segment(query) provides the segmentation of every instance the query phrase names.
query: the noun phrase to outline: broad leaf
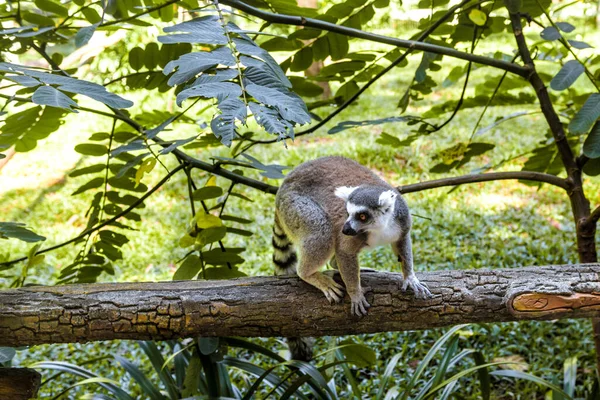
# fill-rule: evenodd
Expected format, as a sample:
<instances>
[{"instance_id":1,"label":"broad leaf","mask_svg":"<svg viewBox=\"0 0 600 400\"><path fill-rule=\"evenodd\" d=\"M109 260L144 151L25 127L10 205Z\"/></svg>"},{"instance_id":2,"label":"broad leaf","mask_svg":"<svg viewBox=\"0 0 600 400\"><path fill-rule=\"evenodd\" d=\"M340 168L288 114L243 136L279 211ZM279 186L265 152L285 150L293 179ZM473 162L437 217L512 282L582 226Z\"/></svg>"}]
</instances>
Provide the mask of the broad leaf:
<instances>
[{"instance_id":1,"label":"broad leaf","mask_svg":"<svg viewBox=\"0 0 600 400\"><path fill-rule=\"evenodd\" d=\"M32 100L35 104L63 108L76 113L78 112L70 107L77 107L77 103L60 91L51 86L41 86L37 88L32 97Z\"/></svg>"},{"instance_id":2,"label":"broad leaf","mask_svg":"<svg viewBox=\"0 0 600 400\"><path fill-rule=\"evenodd\" d=\"M185 259L179 268L178 268L173 277L173 280L189 280L194 278L199 272L202 266L202 264L198 256L192 254Z\"/></svg>"},{"instance_id":3,"label":"broad leaf","mask_svg":"<svg viewBox=\"0 0 600 400\"><path fill-rule=\"evenodd\" d=\"M587 43L582 41L572 40L567 40L569 44L573 47L577 49L584 49L591 48L594 46L592 46Z\"/></svg>"},{"instance_id":4,"label":"broad leaf","mask_svg":"<svg viewBox=\"0 0 600 400\"><path fill-rule=\"evenodd\" d=\"M550 83L550 87L554 90L564 90L570 87L579 77L585 70L584 66L580 62L576 60L571 60L566 62L559 72L556 74Z\"/></svg>"},{"instance_id":5,"label":"broad leaf","mask_svg":"<svg viewBox=\"0 0 600 400\"><path fill-rule=\"evenodd\" d=\"M586 139L583 146L583 153L588 157L593 159L600 158L600 123L596 123L594 127Z\"/></svg>"},{"instance_id":6,"label":"broad leaf","mask_svg":"<svg viewBox=\"0 0 600 400\"><path fill-rule=\"evenodd\" d=\"M8 148L14 145L17 152L26 152L35 148L38 141L47 137L53 132L57 130L63 123L62 119L67 112L65 109L50 107L44 107L36 106L11 115L4 120L4 124L0 129L0 147Z\"/></svg>"},{"instance_id":7,"label":"broad leaf","mask_svg":"<svg viewBox=\"0 0 600 400\"><path fill-rule=\"evenodd\" d=\"M600 116L600 94L596 93L592 93L588 98L582 107L569 123L569 129L572 134L581 134L586 133L590 130L592 126Z\"/></svg>"},{"instance_id":8,"label":"broad leaf","mask_svg":"<svg viewBox=\"0 0 600 400\"><path fill-rule=\"evenodd\" d=\"M575 26L567 22L556 22L555 24L560 30L564 32L569 33L575 30L576 29Z\"/></svg>"},{"instance_id":9,"label":"broad leaf","mask_svg":"<svg viewBox=\"0 0 600 400\"><path fill-rule=\"evenodd\" d=\"M164 68L163 73L167 75L174 71L177 67L177 71L169 78L168 83L171 87L188 81L200 73L218 65L235 66L236 62L229 49L225 47L221 47L209 52L199 52L184 54L176 60L169 62Z\"/></svg>"},{"instance_id":10,"label":"broad leaf","mask_svg":"<svg viewBox=\"0 0 600 400\"><path fill-rule=\"evenodd\" d=\"M200 201L207 200L219 197L223 194L223 188L216 186L205 186L205 187L198 189L194 191L192 196L194 201Z\"/></svg>"},{"instance_id":11,"label":"broad leaf","mask_svg":"<svg viewBox=\"0 0 600 400\"><path fill-rule=\"evenodd\" d=\"M6 347L0 347L0 363L5 363L13 359L16 354L16 350L14 348Z\"/></svg>"},{"instance_id":12,"label":"broad leaf","mask_svg":"<svg viewBox=\"0 0 600 400\"><path fill-rule=\"evenodd\" d=\"M35 233L29 229L25 228L25 224L14 222L0 222L0 239L15 238L27 242L35 242L42 241L46 240L46 238Z\"/></svg>"},{"instance_id":13,"label":"broad leaf","mask_svg":"<svg viewBox=\"0 0 600 400\"><path fill-rule=\"evenodd\" d=\"M272 106L278 110L281 115L285 120L295 122L299 124L305 124L310 122L311 118L303 101L296 95L291 92L286 93L272 88L262 87L251 83L245 87L246 91L257 100L264 104Z\"/></svg>"},{"instance_id":14,"label":"broad leaf","mask_svg":"<svg viewBox=\"0 0 600 400\"><path fill-rule=\"evenodd\" d=\"M174 43L195 43L219 45L226 45L228 41L223 28L217 15L211 15L198 18L168 27L163 29L165 33L178 32L185 32L166 36L159 36L158 41L165 44Z\"/></svg>"},{"instance_id":15,"label":"broad leaf","mask_svg":"<svg viewBox=\"0 0 600 400\"><path fill-rule=\"evenodd\" d=\"M540 34L541 38L545 40L552 41L557 40L561 38L561 35L557 28L556 29L553 25L548 27L544 28Z\"/></svg>"},{"instance_id":16,"label":"broad leaf","mask_svg":"<svg viewBox=\"0 0 600 400\"><path fill-rule=\"evenodd\" d=\"M81 47L87 44L90 40L94 34L99 24L93 24L93 25L81 28L79 30L75 36L75 44L77 48Z\"/></svg>"},{"instance_id":17,"label":"broad leaf","mask_svg":"<svg viewBox=\"0 0 600 400\"><path fill-rule=\"evenodd\" d=\"M191 97L201 97L210 98L214 97L219 98L225 98L230 97L235 98L242 95L242 90L238 84L230 82L217 82L213 83L207 83L198 85L182 91L177 96L177 103L180 107L183 101Z\"/></svg>"}]
</instances>

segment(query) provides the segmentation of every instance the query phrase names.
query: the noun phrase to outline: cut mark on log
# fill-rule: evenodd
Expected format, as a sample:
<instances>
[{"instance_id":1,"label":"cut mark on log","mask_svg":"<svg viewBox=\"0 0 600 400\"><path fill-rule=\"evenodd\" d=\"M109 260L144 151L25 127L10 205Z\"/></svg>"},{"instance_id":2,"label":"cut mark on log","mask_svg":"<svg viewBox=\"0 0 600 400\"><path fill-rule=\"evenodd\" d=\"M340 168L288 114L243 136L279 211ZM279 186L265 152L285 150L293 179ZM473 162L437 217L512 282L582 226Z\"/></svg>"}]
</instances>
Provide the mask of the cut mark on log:
<instances>
[{"instance_id":1,"label":"cut mark on log","mask_svg":"<svg viewBox=\"0 0 600 400\"><path fill-rule=\"evenodd\" d=\"M524 313L552 313L561 310L566 310L589 309L600 310L600 293L576 293L568 296L564 295L537 293L528 293L517 295L512 302L512 307L515 314Z\"/></svg>"}]
</instances>

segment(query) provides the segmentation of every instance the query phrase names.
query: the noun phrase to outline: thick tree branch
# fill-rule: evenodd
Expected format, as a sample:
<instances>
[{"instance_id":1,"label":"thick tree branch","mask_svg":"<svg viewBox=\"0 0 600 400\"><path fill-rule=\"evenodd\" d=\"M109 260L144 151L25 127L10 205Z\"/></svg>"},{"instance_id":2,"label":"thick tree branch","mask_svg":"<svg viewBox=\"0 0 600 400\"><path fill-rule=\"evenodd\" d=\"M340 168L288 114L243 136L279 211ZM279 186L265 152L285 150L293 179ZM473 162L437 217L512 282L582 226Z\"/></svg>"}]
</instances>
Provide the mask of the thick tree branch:
<instances>
[{"instance_id":1,"label":"thick tree branch","mask_svg":"<svg viewBox=\"0 0 600 400\"><path fill-rule=\"evenodd\" d=\"M460 51L447 47L424 43L412 40L399 39L372 33L316 19L298 16L294 16L267 12L251 6L238 0L221 0L221 3L227 5L268 22L299 26L309 27L317 29L341 34L350 37L358 38L399 47L425 51L437 54L440 54L505 70L523 77L527 77L530 69L504 61Z\"/></svg>"},{"instance_id":2,"label":"thick tree branch","mask_svg":"<svg viewBox=\"0 0 600 400\"><path fill-rule=\"evenodd\" d=\"M401 292L402 274L362 271L362 283L371 306L368 316L360 319L351 316L348 296L341 304L330 304L319 290L294 277L259 277L220 281L188 281L153 283L129 283L31 287L0 291L0 346L22 346L46 343L79 342L115 339L160 340L183 337L208 336L322 336L437 328L462 323L501 322L519 320L538 320L600 316L600 264L533 267L517 269L439 271L420 274L420 279L428 285L435 297L428 299L416 299L411 291Z\"/></svg>"},{"instance_id":3,"label":"thick tree branch","mask_svg":"<svg viewBox=\"0 0 600 400\"><path fill-rule=\"evenodd\" d=\"M570 183L570 187L568 192L574 219L577 227L577 245L580 262L598 262L595 242L595 224L591 226L585 223L590 214L590 204L584 193L581 168L579 166L567 139L563 125L554 108L546 87L543 81L537 72L522 30L521 15L514 13L509 13L513 32L519 51L520 56L531 73L526 77L535 91L539 101L541 110L545 117L552 133L559 153Z\"/></svg>"},{"instance_id":4,"label":"thick tree branch","mask_svg":"<svg viewBox=\"0 0 600 400\"><path fill-rule=\"evenodd\" d=\"M569 186L566 180L557 176L543 173L528 171L516 171L514 172L501 172L477 174L446 178L401 186L397 187L398 191L403 194L410 193L437 188L451 186L457 186L465 184L472 183L514 179L525 180L546 183L568 190Z\"/></svg>"}]
</instances>

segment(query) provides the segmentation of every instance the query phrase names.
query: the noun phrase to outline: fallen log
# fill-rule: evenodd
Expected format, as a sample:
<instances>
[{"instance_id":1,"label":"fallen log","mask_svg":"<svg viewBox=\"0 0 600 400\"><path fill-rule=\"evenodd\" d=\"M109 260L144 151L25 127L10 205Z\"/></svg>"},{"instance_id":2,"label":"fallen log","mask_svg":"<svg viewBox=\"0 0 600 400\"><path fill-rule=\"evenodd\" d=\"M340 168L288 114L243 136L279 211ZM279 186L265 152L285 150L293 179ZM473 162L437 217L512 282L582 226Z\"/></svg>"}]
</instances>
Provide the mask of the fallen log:
<instances>
[{"instance_id":1,"label":"fallen log","mask_svg":"<svg viewBox=\"0 0 600 400\"><path fill-rule=\"evenodd\" d=\"M257 277L220 281L179 281L175 282L87 284L50 287L29 287L0 291L0 346L21 346L48 343L83 342L116 339L158 340L196 336L310 336L337 335L437 328L463 323L500 322L505 321L600 317L600 264L579 264L521 268L517 269L441 271L419 274L420 279L428 285L435 297L428 299L415 299L411 291L401 292L402 274L370 271L362 271L362 283L371 307L365 318L351 317L348 297L342 304L330 305L320 291L294 277Z\"/></svg>"}]
</instances>

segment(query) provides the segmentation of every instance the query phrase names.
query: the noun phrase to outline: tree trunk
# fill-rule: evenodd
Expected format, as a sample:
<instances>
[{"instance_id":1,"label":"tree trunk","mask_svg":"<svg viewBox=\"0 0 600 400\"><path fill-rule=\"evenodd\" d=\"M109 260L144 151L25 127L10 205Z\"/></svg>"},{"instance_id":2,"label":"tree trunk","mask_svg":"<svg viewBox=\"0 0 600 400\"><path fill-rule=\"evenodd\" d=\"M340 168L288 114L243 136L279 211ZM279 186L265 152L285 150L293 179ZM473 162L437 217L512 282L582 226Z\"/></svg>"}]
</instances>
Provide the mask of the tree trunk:
<instances>
[{"instance_id":1,"label":"tree trunk","mask_svg":"<svg viewBox=\"0 0 600 400\"><path fill-rule=\"evenodd\" d=\"M25 368L0 368L0 400L28 400L36 397L41 383L41 375L37 372L31 369Z\"/></svg>"},{"instance_id":2,"label":"tree trunk","mask_svg":"<svg viewBox=\"0 0 600 400\"><path fill-rule=\"evenodd\" d=\"M401 292L402 275L394 273L362 271L362 280L371 308L367 317L360 319L351 316L347 295L343 304L330 305L320 291L294 277L260 277L221 281L189 281L154 283L128 283L75 285L52 287L30 287L0 291L0 346L22 346L46 343L79 342L116 339L162 340L181 337L206 336L322 336L437 328L462 323L498 322L519 320L600 317L600 264L584 264L513 269L429 272L420 276L435 296L430 299L415 299L412 292Z\"/></svg>"}]
</instances>

